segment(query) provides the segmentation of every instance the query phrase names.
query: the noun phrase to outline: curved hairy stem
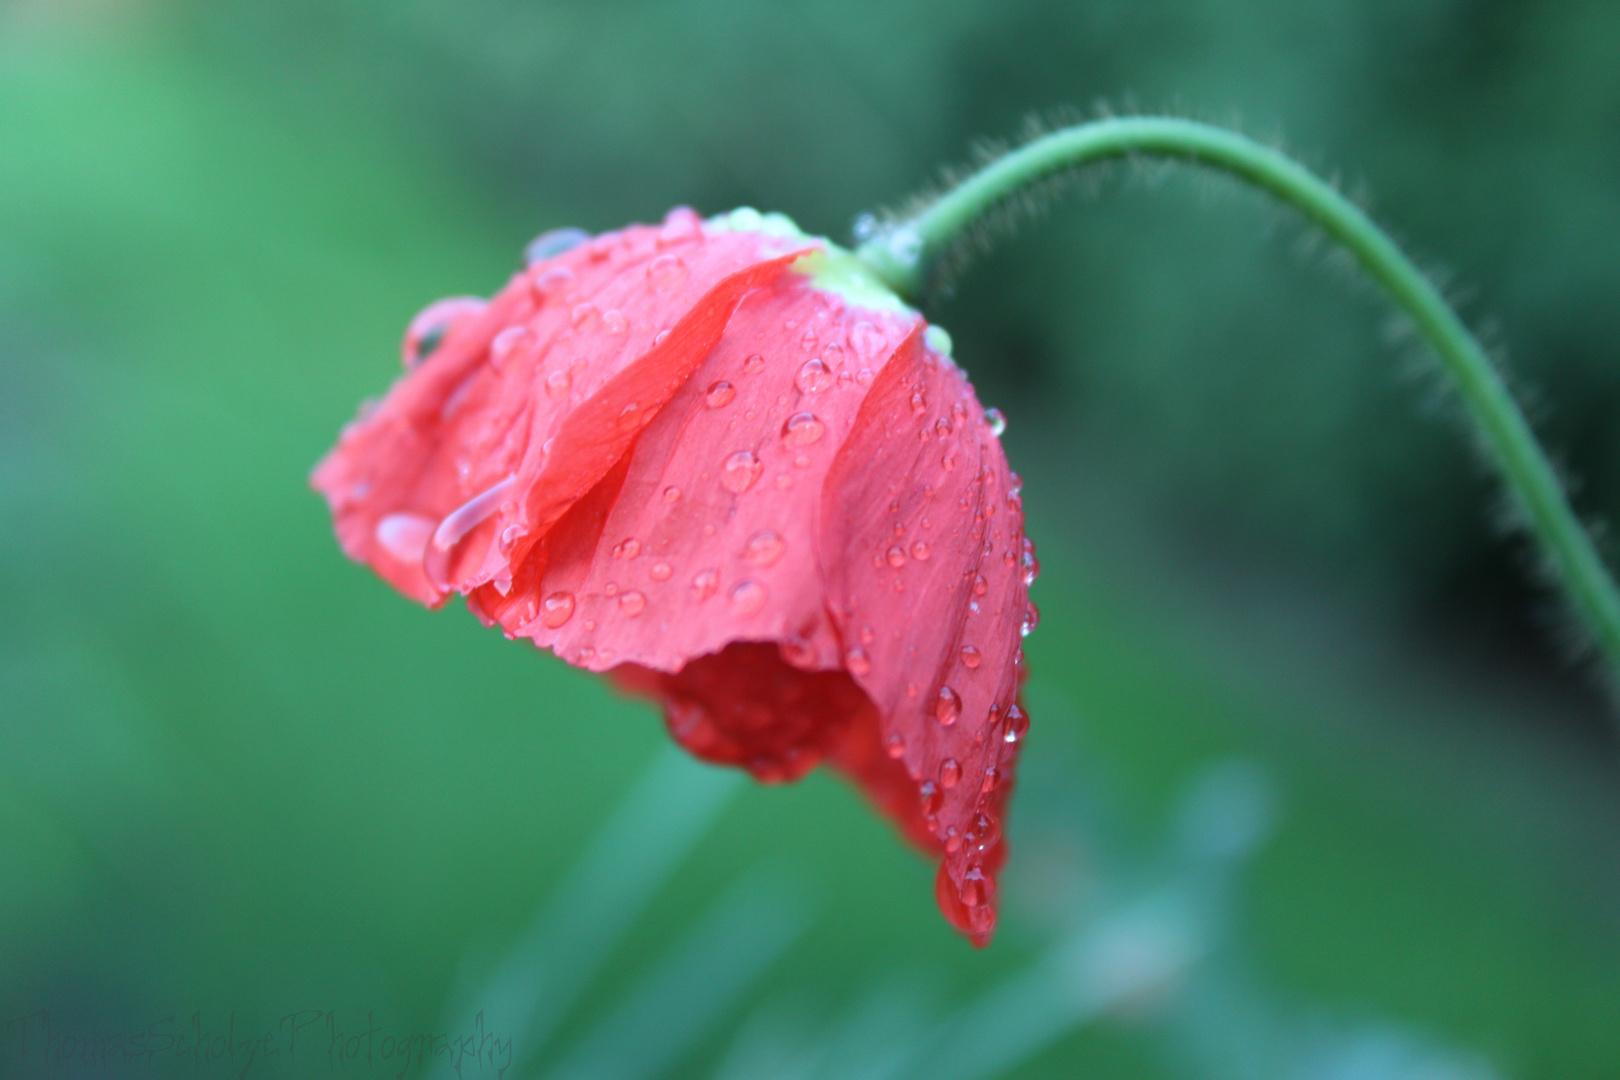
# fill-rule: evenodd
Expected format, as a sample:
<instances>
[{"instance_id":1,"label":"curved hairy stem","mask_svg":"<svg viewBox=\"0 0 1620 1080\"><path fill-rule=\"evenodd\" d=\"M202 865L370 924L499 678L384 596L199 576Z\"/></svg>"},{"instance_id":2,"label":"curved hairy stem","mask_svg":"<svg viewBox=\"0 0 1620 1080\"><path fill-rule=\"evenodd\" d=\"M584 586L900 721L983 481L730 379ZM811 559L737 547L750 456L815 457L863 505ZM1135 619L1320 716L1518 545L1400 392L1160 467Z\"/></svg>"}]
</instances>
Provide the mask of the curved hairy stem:
<instances>
[{"instance_id":1,"label":"curved hairy stem","mask_svg":"<svg viewBox=\"0 0 1620 1080\"><path fill-rule=\"evenodd\" d=\"M974 224L1033 185L1087 165L1119 158L1160 158L1189 162L1233 175L1270 193L1344 246L1415 324L1448 373L1567 596L1606 657L1612 674L1620 671L1620 592L1571 506L1552 465L1503 380L1479 344L1433 284L1362 210L1330 185L1281 152L1226 129L1182 119L1145 117L1101 120L1050 133L1002 157L973 174L911 218L883 225L859 247L858 255L902 296L917 296L933 263L962 239Z\"/></svg>"}]
</instances>

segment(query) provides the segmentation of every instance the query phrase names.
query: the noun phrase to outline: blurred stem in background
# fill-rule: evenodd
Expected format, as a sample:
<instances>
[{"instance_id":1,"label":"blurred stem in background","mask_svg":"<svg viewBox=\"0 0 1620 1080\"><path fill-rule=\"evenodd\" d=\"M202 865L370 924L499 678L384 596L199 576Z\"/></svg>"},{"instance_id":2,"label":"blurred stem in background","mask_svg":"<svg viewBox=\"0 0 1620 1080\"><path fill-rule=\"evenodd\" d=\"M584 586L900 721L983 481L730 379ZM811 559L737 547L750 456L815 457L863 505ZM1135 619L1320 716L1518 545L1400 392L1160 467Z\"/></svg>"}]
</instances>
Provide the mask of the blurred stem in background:
<instances>
[{"instance_id":1,"label":"blurred stem in background","mask_svg":"<svg viewBox=\"0 0 1620 1080\"><path fill-rule=\"evenodd\" d=\"M984 243L984 225L1013 217L1035 189L1086 166L1122 158L1154 157L1190 162L1227 173L1271 194L1343 246L1411 321L1441 361L1478 428L1480 438L1543 550L1548 570L1603 653L1611 682L1620 676L1620 592L1570 503L1555 469L1503 379L1479 343L1433 283L1356 204L1286 154L1227 129L1178 118L1136 117L1099 120L1052 132L986 165L913 215L878 227L870 219L858 226L859 256L900 295L914 298L923 292L937 266L972 242Z\"/></svg>"}]
</instances>

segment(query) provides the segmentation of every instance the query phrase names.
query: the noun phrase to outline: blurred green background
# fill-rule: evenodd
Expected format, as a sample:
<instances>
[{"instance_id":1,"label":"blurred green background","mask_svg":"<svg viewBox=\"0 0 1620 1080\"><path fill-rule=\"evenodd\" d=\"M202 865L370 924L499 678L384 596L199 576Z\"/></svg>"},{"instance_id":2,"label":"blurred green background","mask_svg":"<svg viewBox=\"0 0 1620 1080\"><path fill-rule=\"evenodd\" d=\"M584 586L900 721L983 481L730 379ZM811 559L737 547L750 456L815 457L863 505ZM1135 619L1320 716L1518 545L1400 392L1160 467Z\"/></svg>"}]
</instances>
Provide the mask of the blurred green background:
<instances>
[{"instance_id":1,"label":"blurred green background","mask_svg":"<svg viewBox=\"0 0 1620 1080\"><path fill-rule=\"evenodd\" d=\"M447 1032L508 973L541 986L574 935L562 882L646 880L646 906L594 946L549 1040L513 1038L534 1069L572 1076L942 1075L1600 1077L1620 1069L1620 752L1591 674L1566 659L1568 635L1423 357L1391 335L1381 301L1259 199L1190 174L1123 175L1022 229L932 306L988 404L1000 405L1046 572L1035 591L1045 619L1029 643L1032 715L1001 936L974 953L935 914L929 870L836 779L725 790L689 847L636 833L672 860L667 879L632 842L591 845L617 807L660 776L701 803L719 779L666 761L655 715L451 609L429 616L341 557L305 476L360 400L388 385L407 318L438 295L494 290L539 230L656 220L671 206L772 208L843 242L856 212L898 202L985 137L1014 136L1027 116L1106 103L1240 123L1369 193L1375 213L1455 286L1469 318L1505 349L1590 516L1620 516L1620 11L1613 1L1450 0L743 4L483 0L0 0L0 1024L0 1076L45 1075L19 1040L47 1009L58 1034L124 1037L168 1016L265 1032L294 1011L326 1011L342 1029ZM244 1063L79 1056L51 1075L227 1076ZM1232 843L1215 888L1202 829L1271 805L1269 842ZM297 1060L257 1060L247 1075L397 1074L376 1063L329 1062L327 1042ZM1187 900L1174 915L1108 922L1158 883ZM1121 974L1091 1013L1064 995ZM857 1069L819 1056L837 1030L846 1040ZM591 849L607 860L598 879L571 877ZM519 945L535 920L552 935L537 955Z\"/></svg>"}]
</instances>

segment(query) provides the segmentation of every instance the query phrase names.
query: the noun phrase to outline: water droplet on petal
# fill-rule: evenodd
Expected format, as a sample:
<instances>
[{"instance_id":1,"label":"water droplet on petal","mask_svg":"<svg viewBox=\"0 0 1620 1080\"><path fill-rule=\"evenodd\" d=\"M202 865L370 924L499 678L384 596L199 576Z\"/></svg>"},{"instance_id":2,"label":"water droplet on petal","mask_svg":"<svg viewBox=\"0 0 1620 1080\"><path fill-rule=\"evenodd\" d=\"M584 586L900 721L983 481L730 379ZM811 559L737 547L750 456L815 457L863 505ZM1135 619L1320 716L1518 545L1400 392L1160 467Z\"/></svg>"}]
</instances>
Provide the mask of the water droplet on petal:
<instances>
[{"instance_id":1,"label":"water droplet on petal","mask_svg":"<svg viewBox=\"0 0 1620 1080\"><path fill-rule=\"evenodd\" d=\"M646 273L648 282L655 290L666 291L674 288L686 278L687 270L684 261L678 256L671 254L665 254L657 257L648 263Z\"/></svg>"},{"instance_id":2,"label":"water droplet on petal","mask_svg":"<svg viewBox=\"0 0 1620 1080\"><path fill-rule=\"evenodd\" d=\"M910 401L913 414L920 417L927 409L927 401L926 396L920 388L912 393Z\"/></svg>"},{"instance_id":3,"label":"water droplet on petal","mask_svg":"<svg viewBox=\"0 0 1620 1080\"><path fill-rule=\"evenodd\" d=\"M641 548L640 541L634 537L629 537L612 549L613 557L619 559L634 559L639 555Z\"/></svg>"},{"instance_id":4,"label":"water droplet on petal","mask_svg":"<svg viewBox=\"0 0 1620 1080\"><path fill-rule=\"evenodd\" d=\"M954 826L947 828L943 844L945 852L949 855L954 855L961 849L962 841L960 836Z\"/></svg>"},{"instance_id":5,"label":"water droplet on petal","mask_svg":"<svg viewBox=\"0 0 1620 1080\"><path fill-rule=\"evenodd\" d=\"M906 556L903 548L898 545L894 545L887 550L886 557L887 562L891 567L898 568L904 566L906 560Z\"/></svg>"},{"instance_id":6,"label":"water droplet on petal","mask_svg":"<svg viewBox=\"0 0 1620 1080\"><path fill-rule=\"evenodd\" d=\"M751 615L757 613L764 607L767 595L765 586L751 579L744 579L733 586L728 595L731 606L740 615Z\"/></svg>"},{"instance_id":7,"label":"water droplet on petal","mask_svg":"<svg viewBox=\"0 0 1620 1080\"><path fill-rule=\"evenodd\" d=\"M521 537L527 534L527 529L519 523L514 523L506 526L502 531L499 538L499 543L502 551L509 551Z\"/></svg>"},{"instance_id":8,"label":"water droplet on petal","mask_svg":"<svg viewBox=\"0 0 1620 1080\"><path fill-rule=\"evenodd\" d=\"M811 358L802 365L795 377L795 385L802 393L822 393L832 386L834 379L825 363L819 358Z\"/></svg>"},{"instance_id":9,"label":"water droplet on petal","mask_svg":"<svg viewBox=\"0 0 1620 1080\"><path fill-rule=\"evenodd\" d=\"M845 669L851 674L858 677L864 676L870 672L871 666L870 660L865 650L859 647L854 647L847 650L844 655ZM890 743L892 756L900 756L892 752L893 747L899 736L892 736ZM900 744L903 753L903 740Z\"/></svg>"},{"instance_id":10,"label":"water droplet on petal","mask_svg":"<svg viewBox=\"0 0 1620 1080\"><path fill-rule=\"evenodd\" d=\"M985 411L985 419L993 436L999 437L1005 432L1007 423L1004 414L998 408L992 407Z\"/></svg>"},{"instance_id":11,"label":"water droplet on petal","mask_svg":"<svg viewBox=\"0 0 1620 1080\"><path fill-rule=\"evenodd\" d=\"M984 794L989 794L993 792L996 786L998 778L998 769L994 766L990 766L985 773L981 785L981 792Z\"/></svg>"},{"instance_id":12,"label":"water droplet on petal","mask_svg":"<svg viewBox=\"0 0 1620 1080\"><path fill-rule=\"evenodd\" d=\"M545 626L552 629L559 628L570 620L575 610L575 598L571 592L562 591L549 594L542 603L542 618Z\"/></svg>"},{"instance_id":13,"label":"water droplet on petal","mask_svg":"<svg viewBox=\"0 0 1620 1080\"><path fill-rule=\"evenodd\" d=\"M700 601L708 599L717 591L719 580L718 572L713 569L705 569L696 574L692 580L692 588L696 599Z\"/></svg>"},{"instance_id":14,"label":"water droplet on petal","mask_svg":"<svg viewBox=\"0 0 1620 1080\"><path fill-rule=\"evenodd\" d=\"M975 596L984 596L988 591L988 582L982 574L975 574L975 578L972 589Z\"/></svg>"},{"instance_id":15,"label":"water droplet on petal","mask_svg":"<svg viewBox=\"0 0 1620 1080\"><path fill-rule=\"evenodd\" d=\"M600 313L598 308L594 303L587 301L574 306L570 313L570 323L576 329L587 330L599 317Z\"/></svg>"},{"instance_id":16,"label":"water droplet on petal","mask_svg":"<svg viewBox=\"0 0 1620 1080\"><path fill-rule=\"evenodd\" d=\"M756 353L746 358L743 365L744 372L748 374L756 374L763 370L766 362L762 354Z\"/></svg>"},{"instance_id":17,"label":"water droplet on petal","mask_svg":"<svg viewBox=\"0 0 1620 1080\"><path fill-rule=\"evenodd\" d=\"M730 455L725 461L722 467L720 481L725 489L735 494L741 494L750 488L758 479L763 468L762 464L753 452L746 450L740 450Z\"/></svg>"},{"instance_id":18,"label":"water droplet on petal","mask_svg":"<svg viewBox=\"0 0 1620 1080\"><path fill-rule=\"evenodd\" d=\"M931 552L930 546L925 541L917 540L911 547L911 554L913 558L919 561L926 561L930 558Z\"/></svg>"},{"instance_id":19,"label":"water droplet on petal","mask_svg":"<svg viewBox=\"0 0 1620 1080\"><path fill-rule=\"evenodd\" d=\"M969 908L979 908L987 906L993 897L994 885L980 866L972 866L964 875L959 892L962 903Z\"/></svg>"},{"instance_id":20,"label":"water droplet on petal","mask_svg":"<svg viewBox=\"0 0 1620 1080\"><path fill-rule=\"evenodd\" d=\"M573 227L564 227L543 232L527 245L524 252L525 264L530 266L565 253L590 240L591 236L585 230Z\"/></svg>"},{"instance_id":21,"label":"water droplet on petal","mask_svg":"<svg viewBox=\"0 0 1620 1080\"><path fill-rule=\"evenodd\" d=\"M768 566L779 560L785 548L785 543L781 536L773 530L766 529L756 533L747 541L744 552L745 559L750 563L757 566Z\"/></svg>"},{"instance_id":22,"label":"water droplet on petal","mask_svg":"<svg viewBox=\"0 0 1620 1080\"><path fill-rule=\"evenodd\" d=\"M644 594L634 590L623 593L618 599L618 604L621 611L627 616L634 617L638 615L645 609L646 601Z\"/></svg>"},{"instance_id":23,"label":"water droplet on petal","mask_svg":"<svg viewBox=\"0 0 1620 1080\"><path fill-rule=\"evenodd\" d=\"M374 533L376 541L394 558L406 563L419 563L437 524L428 518L410 513L396 513L386 516L377 522Z\"/></svg>"},{"instance_id":24,"label":"water droplet on petal","mask_svg":"<svg viewBox=\"0 0 1620 1080\"><path fill-rule=\"evenodd\" d=\"M424 551L422 563L424 574L437 590L444 593L450 589L449 577L452 559L456 548L469 533L496 513L504 497L517 483L516 476L510 476L474 496L440 521Z\"/></svg>"},{"instance_id":25,"label":"water droplet on petal","mask_svg":"<svg viewBox=\"0 0 1620 1080\"><path fill-rule=\"evenodd\" d=\"M451 325L460 318L481 313L487 306L487 301L478 297L460 296L439 300L427 306L411 320L402 344L401 362L408 371L425 359L437 349Z\"/></svg>"},{"instance_id":26,"label":"water droplet on petal","mask_svg":"<svg viewBox=\"0 0 1620 1080\"><path fill-rule=\"evenodd\" d=\"M1021 741L1028 732L1029 720L1024 710L1016 703L1008 707L1006 714L1006 723L1003 738L1006 743L1015 744Z\"/></svg>"},{"instance_id":27,"label":"water droplet on petal","mask_svg":"<svg viewBox=\"0 0 1620 1080\"><path fill-rule=\"evenodd\" d=\"M649 570L649 576L652 580L661 582L669 579L672 575L673 570L671 566L668 562L660 561L652 564Z\"/></svg>"},{"instance_id":28,"label":"water droplet on petal","mask_svg":"<svg viewBox=\"0 0 1620 1080\"><path fill-rule=\"evenodd\" d=\"M506 327L495 335L489 347L490 364L498 371L502 369L505 363L513 353L524 346L531 337L530 332L526 326L519 325Z\"/></svg>"},{"instance_id":29,"label":"water droplet on petal","mask_svg":"<svg viewBox=\"0 0 1620 1080\"><path fill-rule=\"evenodd\" d=\"M721 379L711 384L705 395L705 402L710 409L717 409L723 407L731 402L737 396L733 385Z\"/></svg>"},{"instance_id":30,"label":"water droplet on petal","mask_svg":"<svg viewBox=\"0 0 1620 1080\"><path fill-rule=\"evenodd\" d=\"M625 405L617 417L617 425L621 431L629 431L637 427L641 419L641 411L638 403L630 402Z\"/></svg>"},{"instance_id":31,"label":"water droplet on petal","mask_svg":"<svg viewBox=\"0 0 1620 1080\"><path fill-rule=\"evenodd\" d=\"M953 758L948 757L942 761L940 766L939 781L941 787L948 790L955 787L961 779L962 770L960 764Z\"/></svg>"},{"instance_id":32,"label":"water droplet on petal","mask_svg":"<svg viewBox=\"0 0 1620 1080\"><path fill-rule=\"evenodd\" d=\"M863 387L870 387L875 380L875 376L870 368L862 367L857 372L855 378L857 383Z\"/></svg>"},{"instance_id":33,"label":"water droplet on petal","mask_svg":"<svg viewBox=\"0 0 1620 1080\"><path fill-rule=\"evenodd\" d=\"M964 645L960 650L960 657L963 665L970 669L977 669L980 665L982 658L980 651L974 645Z\"/></svg>"},{"instance_id":34,"label":"water droplet on petal","mask_svg":"<svg viewBox=\"0 0 1620 1080\"><path fill-rule=\"evenodd\" d=\"M942 686L939 690L935 705L935 717L942 726L949 726L955 723L960 714L961 708L961 700L957 693L949 686Z\"/></svg>"},{"instance_id":35,"label":"water droplet on petal","mask_svg":"<svg viewBox=\"0 0 1620 1080\"><path fill-rule=\"evenodd\" d=\"M888 757L897 760L903 757L905 753L906 745L904 738L898 734L892 734L885 740L885 749Z\"/></svg>"},{"instance_id":36,"label":"water droplet on petal","mask_svg":"<svg viewBox=\"0 0 1620 1080\"><path fill-rule=\"evenodd\" d=\"M701 220L692 208L680 206L671 210L666 216L657 236L659 247L701 238L702 234Z\"/></svg>"},{"instance_id":37,"label":"water droplet on petal","mask_svg":"<svg viewBox=\"0 0 1620 1080\"><path fill-rule=\"evenodd\" d=\"M1022 540L1022 551L1023 583L1027 586L1032 585L1037 578L1040 570L1040 564L1035 555L1033 541L1027 537Z\"/></svg>"},{"instance_id":38,"label":"water droplet on petal","mask_svg":"<svg viewBox=\"0 0 1620 1080\"><path fill-rule=\"evenodd\" d=\"M932 781L925 781L918 790L922 811L927 818L937 815L943 803L943 794L938 785Z\"/></svg>"},{"instance_id":39,"label":"water droplet on petal","mask_svg":"<svg viewBox=\"0 0 1620 1080\"><path fill-rule=\"evenodd\" d=\"M624 333L628 330L629 322L622 312L617 309L610 309L602 313L602 327L609 335L619 335Z\"/></svg>"},{"instance_id":40,"label":"water droplet on petal","mask_svg":"<svg viewBox=\"0 0 1620 1080\"><path fill-rule=\"evenodd\" d=\"M548 297L564 293L574 284L576 276L571 268L564 266L554 266L536 273L530 280L531 287L539 301L543 303Z\"/></svg>"},{"instance_id":41,"label":"water droplet on petal","mask_svg":"<svg viewBox=\"0 0 1620 1080\"><path fill-rule=\"evenodd\" d=\"M547 395L554 400L560 400L566 396L572 381L569 372L562 370L556 370L547 375L545 382Z\"/></svg>"},{"instance_id":42,"label":"water droplet on petal","mask_svg":"<svg viewBox=\"0 0 1620 1080\"><path fill-rule=\"evenodd\" d=\"M661 346L664 342L668 340L671 335L671 330L665 328L654 335L653 342L654 347Z\"/></svg>"},{"instance_id":43,"label":"water droplet on petal","mask_svg":"<svg viewBox=\"0 0 1620 1080\"><path fill-rule=\"evenodd\" d=\"M801 412L790 416L783 426L782 433L784 442L791 446L804 446L812 444L820 440L825 432L826 426L818 417L808 412Z\"/></svg>"},{"instance_id":44,"label":"water droplet on petal","mask_svg":"<svg viewBox=\"0 0 1620 1080\"><path fill-rule=\"evenodd\" d=\"M678 486L671 485L666 487L663 492L663 499L668 504L672 504L678 502L681 497L681 492Z\"/></svg>"},{"instance_id":45,"label":"water droplet on petal","mask_svg":"<svg viewBox=\"0 0 1620 1080\"><path fill-rule=\"evenodd\" d=\"M850 345L858 357L864 360L871 360L880 355L887 345L887 339L883 331L870 322L864 320L855 323L848 336Z\"/></svg>"},{"instance_id":46,"label":"water droplet on petal","mask_svg":"<svg viewBox=\"0 0 1620 1080\"><path fill-rule=\"evenodd\" d=\"M1026 604L1026 609L1021 621L1020 628L1021 636L1028 637L1039 625L1039 612L1034 602Z\"/></svg>"}]
</instances>

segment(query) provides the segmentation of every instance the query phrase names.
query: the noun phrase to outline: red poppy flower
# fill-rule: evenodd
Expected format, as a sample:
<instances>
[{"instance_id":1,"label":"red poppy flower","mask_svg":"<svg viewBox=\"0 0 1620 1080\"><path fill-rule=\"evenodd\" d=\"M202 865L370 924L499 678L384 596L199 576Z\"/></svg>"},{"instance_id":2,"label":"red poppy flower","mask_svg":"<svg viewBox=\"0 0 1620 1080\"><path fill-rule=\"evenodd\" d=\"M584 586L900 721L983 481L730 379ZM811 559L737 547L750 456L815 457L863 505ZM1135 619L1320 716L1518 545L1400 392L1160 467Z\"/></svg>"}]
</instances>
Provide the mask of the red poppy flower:
<instances>
[{"instance_id":1,"label":"red poppy flower","mask_svg":"<svg viewBox=\"0 0 1620 1080\"><path fill-rule=\"evenodd\" d=\"M1036 618L1026 592L1036 570L1017 489L998 440L1000 416L982 411L944 336L885 289L847 251L803 234L783 217L741 210L705 222L683 207L663 221L590 238L574 229L544 235L530 247L528 264L491 300L441 300L413 321L404 341L405 377L351 425L311 478L329 502L343 549L409 597L434 607L458 591L478 617L661 704L673 737L700 759L743 766L763 781L792 781L824 759L850 776L914 843L941 859L936 898L950 922L981 945L995 926L996 874L1006 858L1000 823L1027 718L1017 700L1023 672L1020 639Z\"/></svg>"}]
</instances>

